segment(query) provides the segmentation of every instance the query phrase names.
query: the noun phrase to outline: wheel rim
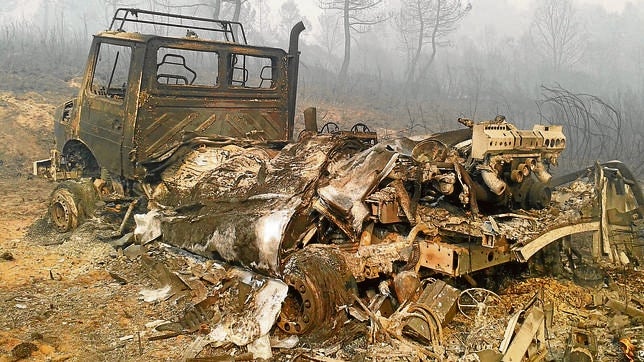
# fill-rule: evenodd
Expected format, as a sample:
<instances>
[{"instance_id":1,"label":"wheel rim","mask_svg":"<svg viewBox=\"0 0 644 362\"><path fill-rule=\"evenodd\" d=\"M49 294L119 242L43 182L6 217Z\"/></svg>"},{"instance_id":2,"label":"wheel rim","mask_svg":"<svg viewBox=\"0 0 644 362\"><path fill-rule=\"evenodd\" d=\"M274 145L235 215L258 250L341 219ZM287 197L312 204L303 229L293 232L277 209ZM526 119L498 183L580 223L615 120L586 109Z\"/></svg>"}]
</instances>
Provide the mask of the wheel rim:
<instances>
[{"instance_id":1,"label":"wheel rim","mask_svg":"<svg viewBox=\"0 0 644 362\"><path fill-rule=\"evenodd\" d=\"M300 335L310 333L320 333L322 336L342 324L343 313L338 313L337 306L350 304L350 293L354 292L355 281L344 260L338 252L329 248L320 248L311 247L291 255L282 270L284 276L283 280L290 287L277 321L277 326L286 333Z\"/></svg>"},{"instance_id":2,"label":"wheel rim","mask_svg":"<svg viewBox=\"0 0 644 362\"><path fill-rule=\"evenodd\" d=\"M299 275L292 275L286 278L286 282L289 286L289 290L278 319L277 324L279 328L288 333L293 334L304 334L308 332L315 326L323 323L326 316L325 308L321 304L319 291L306 277Z\"/></svg>"},{"instance_id":3,"label":"wheel rim","mask_svg":"<svg viewBox=\"0 0 644 362\"><path fill-rule=\"evenodd\" d=\"M56 191L52 198L49 212L51 220L54 225L59 232L66 232L75 228L78 224L77 218L78 212L72 196L67 190L62 189Z\"/></svg>"},{"instance_id":4,"label":"wheel rim","mask_svg":"<svg viewBox=\"0 0 644 362\"><path fill-rule=\"evenodd\" d=\"M457 303L460 312L466 317L470 319L474 319L489 315L489 311L503 311L505 307L500 297L495 293L486 289L480 288L471 288L463 291L458 298Z\"/></svg>"}]
</instances>

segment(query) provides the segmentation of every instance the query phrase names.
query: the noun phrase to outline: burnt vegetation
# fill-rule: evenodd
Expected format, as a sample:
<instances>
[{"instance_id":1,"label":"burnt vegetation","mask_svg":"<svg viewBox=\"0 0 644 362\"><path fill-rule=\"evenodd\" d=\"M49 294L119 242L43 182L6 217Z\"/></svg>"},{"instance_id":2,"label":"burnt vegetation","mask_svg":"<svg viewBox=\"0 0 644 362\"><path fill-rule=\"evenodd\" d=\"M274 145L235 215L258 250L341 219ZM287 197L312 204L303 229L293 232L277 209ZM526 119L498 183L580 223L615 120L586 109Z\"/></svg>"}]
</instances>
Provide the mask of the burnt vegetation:
<instances>
[{"instance_id":1,"label":"burnt vegetation","mask_svg":"<svg viewBox=\"0 0 644 362\"><path fill-rule=\"evenodd\" d=\"M644 125L638 121L644 97L644 71L641 66L644 49L637 35L644 13L640 7L630 4L619 13L595 6L551 1L520 11L507 4L489 1L473 4L463 1L405 1L399 5L384 1L352 1L346 10L340 2L299 3L291 0L275 5L260 1L209 1L199 4L159 1L150 1L150 7L154 10L241 21L253 43L285 47L292 21L302 19L309 25L302 44L298 109L316 105L324 121L333 121L345 129L360 121L384 136L424 134L455 128L453 120L459 116L483 121L501 113L521 127L545 120L554 124L564 124L573 150L563 154L562 163L578 165L618 158L640 164ZM76 4L60 1L45 1L40 9L31 13L22 12L18 2L11 2L0 14L0 59L1 89L19 92L32 91L71 94L82 73L92 33L106 28L115 8L135 5L125 1L100 1L96 4ZM632 168L641 176L643 166L634 164ZM557 33L558 24L565 24L565 32ZM520 24L516 19L521 17L531 19Z\"/></svg>"},{"instance_id":2,"label":"burnt vegetation","mask_svg":"<svg viewBox=\"0 0 644 362\"><path fill-rule=\"evenodd\" d=\"M563 120L570 141L568 145L568 156L565 160L567 166L572 167L581 164L589 164L598 160L620 159L629 164L635 174L641 175L644 173L644 162L641 155L644 150L644 140L640 122L639 112L633 113L634 109L642 108L640 103L630 95L620 95L616 101L612 104L594 95L582 93L575 93L558 85L554 87L543 86L543 97L540 101L540 115L550 123L554 119Z\"/></svg>"},{"instance_id":3,"label":"burnt vegetation","mask_svg":"<svg viewBox=\"0 0 644 362\"><path fill-rule=\"evenodd\" d=\"M644 50L637 33L644 14L640 7L629 5L621 12L611 12L595 6L549 1L526 10L532 20L520 26L510 20L520 12L508 5L485 1L475 4L457 1L435 3L431 1L403 2L400 6L384 1L351 1L349 10L329 1L314 3L315 14L307 6L290 0L271 9L265 2L239 1L216 1L195 4L153 1L149 4L156 10L242 21L254 43L285 46L291 24L279 22L303 19L314 28L303 38L298 109L313 105L320 109L324 121L333 121L345 128L362 121L385 136L400 133L408 135L425 134L453 128L455 118L487 119L500 113L521 126L543 120L564 126L572 147L562 157L563 164L587 164L597 160L623 159L641 176L643 171L641 157L644 130L638 116L644 107L644 74L641 66ZM124 1L100 1L96 4L46 1L40 9L28 15L21 11L17 2L5 6L0 33L0 70L3 80L0 89L18 92L34 91L68 95L75 93L73 86L82 73L87 47L95 30L106 29L114 8L134 5ZM473 27L481 16L495 21ZM556 34L556 24L566 24L565 33ZM424 17L418 16L418 9L426 9ZM343 25L348 13L350 24Z\"/></svg>"}]
</instances>

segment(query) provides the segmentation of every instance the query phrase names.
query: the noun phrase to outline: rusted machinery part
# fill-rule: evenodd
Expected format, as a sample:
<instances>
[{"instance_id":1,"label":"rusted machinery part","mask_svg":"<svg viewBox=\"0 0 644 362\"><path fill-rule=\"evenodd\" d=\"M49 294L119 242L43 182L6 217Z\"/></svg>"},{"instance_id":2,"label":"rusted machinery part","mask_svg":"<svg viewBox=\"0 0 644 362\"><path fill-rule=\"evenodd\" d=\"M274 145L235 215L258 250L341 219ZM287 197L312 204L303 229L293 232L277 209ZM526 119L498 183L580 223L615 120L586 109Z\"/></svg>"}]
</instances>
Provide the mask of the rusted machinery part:
<instances>
[{"instance_id":1,"label":"rusted machinery part","mask_svg":"<svg viewBox=\"0 0 644 362\"><path fill-rule=\"evenodd\" d=\"M58 185L51 195L49 209L49 216L55 229L62 233L75 229L92 210L96 199L96 193L91 181L84 181L80 182L72 181L64 181Z\"/></svg>"},{"instance_id":2,"label":"rusted machinery part","mask_svg":"<svg viewBox=\"0 0 644 362\"><path fill-rule=\"evenodd\" d=\"M366 133L371 132L369 128L366 124L362 123L356 123L351 127L350 131L354 133L361 133L359 132Z\"/></svg>"},{"instance_id":3,"label":"rusted machinery part","mask_svg":"<svg viewBox=\"0 0 644 362\"><path fill-rule=\"evenodd\" d=\"M418 264L420 260L421 253L420 250L420 246L418 242L414 241L411 246L412 248L411 253L406 263L401 269L401 271L405 271L414 270Z\"/></svg>"},{"instance_id":4,"label":"rusted machinery part","mask_svg":"<svg viewBox=\"0 0 644 362\"><path fill-rule=\"evenodd\" d=\"M586 287L596 287L602 284L606 276L602 269L595 265L587 264L581 264L576 266L573 270L573 281L579 285Z\"/></svg>"},{"instance_id":5,"label":"rusted machinery part","mask_svg":"<svg viewBox=\"0 0 644 362\"><path fill-rule=\"evenodd\" d=\"M322 127L319 132L320 134L329 133L336 133L340 131L340 129L337 123L333 122L326 122Z\"/></svg>"},{"instance_id":6,"label":"rusted machinery part","mask_svg":"<svg viewBox=\"0 0 644 362\"><path fill-rule=\"evenodd\" d=\"M448 146L444 144L444 143L437 139L430 138L424 140L420 142L414 147L412 151L411 156L415 161L420 163L439 162L444 162L448 156L449 150Z\"/></svg>"},{"instance_id":7,"label":"rusted machinery part","mask_svg":"<svg viewBox=\"0 0 644 362\"><path fill-rule=\"evenodd\" d=\"M344 314L338 312L338 307L352 303L351 294L357 290L355 280L339 251L333 248L308 247L291 255L286 261L282 270L283 279L290 288L277 321L278 327L287 333L301 335L313 332L322 335L329 333L336 326L342 325L341 320L338 324L338 318L343 318Z\"/></svg>"},{"instance_id":8,"label":"rusted machinery part","mask_svg":"<svg viewBox=\"0 0 644 362\"><path fill-rule=\"evenodd\" d=\"M576 347L571 348L569 352L567 351L566 350L568 359L563 359L569 361L592 362L595 360L592 354L588 349L581 347L578 346Z\"/></svg>"},{"instance_id":9,"label":"rusted machinery part","mask_svg":"<svg viewBox=\"0 0 644 362\"><path fill-rule=\"evenodd\" d=\"M475 319L478 317L490 316L488 312L492 309L497 310L497 313L504 314L506 309L502 300L496 293L483 288L468 288L470 289L463 290L459 296L457 303L460 312L469 319Z\"/></svg>"},{"instance_id":10,"label":"rusted machinery part","mask_svg":"<svg viewBox=\"0 0 644 362\"><path fill-rule=\"evenodd\" d=\"M78 225L78 213L77 202L71 191L65 188L58 188L52 193L49 209L50 218L56 230L62 233L75 229Z\"/></svg>"},{"instance_id":11,"label":"rusted machinery part","mask_svg":"<svg viewBox=\"0 0 644 362\"><path fill-rule=\"evenodd\" d=\"M514 183L511 187L511 196L514 203L517 208L530 209L543 209L550 204L552 192L549 186L536 180L536 178L530 177L526 177L522 183L518 184Z\"/></svg>"},{"instance_id":12,"label":"rusted machinery part","mask_svg":"<svg viewBox=\"0 0 644 362\"><path fill-rule=\"evenodd\" d=\"M426 338L435 350L442 344L443 336L441 320L438 316L432 309L421 303L411 303L407 309L408 316L405 319L412 317L419 317L426 323L428 328Z\"/></svg>"},{"instance_id":13,"label":"rusted machinery part","mask_svg":"<svg viewBox=\"0 0 644 362\"><path fill-rule=\"evenodd\" d=\"M620 161L611 161L606 163L592 165L574 172L554 178L550 181L550 186L553 187L559 186L573 181L599 166L613 168L619 170L622 176L626 178L627 183L632 186L632 191L639 205L644 205L644 193L634 174L625 164Z\"/></svg>"}]
</instances>

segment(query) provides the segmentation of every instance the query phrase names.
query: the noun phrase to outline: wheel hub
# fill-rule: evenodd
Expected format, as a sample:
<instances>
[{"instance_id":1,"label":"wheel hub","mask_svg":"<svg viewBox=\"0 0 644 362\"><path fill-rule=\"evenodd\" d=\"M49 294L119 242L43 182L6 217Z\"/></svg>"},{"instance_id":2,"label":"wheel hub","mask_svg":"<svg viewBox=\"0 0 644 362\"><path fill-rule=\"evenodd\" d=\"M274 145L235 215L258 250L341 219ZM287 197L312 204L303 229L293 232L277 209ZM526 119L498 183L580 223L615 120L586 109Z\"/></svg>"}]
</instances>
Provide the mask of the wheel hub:
<instances>
[{"instance_id":1,"label":"wheel hub","mask_svg":"<svg viewBox=\"0 0 644 362\"><path fill-rule=\"evenodd\" d=\"M50 218L56 229L60 232L66 232L76 227L78 222L78 211L71 193L67 190L63 189L55 190L50 206Z\"/></svg>"},{"instance_id":2,"label":"wheel hub","mask_svg":"<svg viewBox=\"0 0 644 362\"><path fill-rule=\"evenodd\" d=\"M343 314L337 312L336 306L350 304L350 297L351 289L355 287L355 280L349 271L344 260L338 251L328 248L318 248L310 247L291 255L285 264L282 272L284 282L290 287L277 321L278 327L287 333L300 335L312 332L324 334L335 326L343 323L336 323L338 318L342 318Z\"/></svg>"}]
</instances>

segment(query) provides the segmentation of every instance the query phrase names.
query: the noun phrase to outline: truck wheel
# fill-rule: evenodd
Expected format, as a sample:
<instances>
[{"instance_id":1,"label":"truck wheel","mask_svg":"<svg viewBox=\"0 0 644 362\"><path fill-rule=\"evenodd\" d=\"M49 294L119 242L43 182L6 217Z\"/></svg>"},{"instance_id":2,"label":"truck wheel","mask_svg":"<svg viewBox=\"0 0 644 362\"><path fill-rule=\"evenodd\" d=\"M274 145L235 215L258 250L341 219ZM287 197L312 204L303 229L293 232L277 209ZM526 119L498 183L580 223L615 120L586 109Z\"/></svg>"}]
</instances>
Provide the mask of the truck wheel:
<instances>
[{"instance_id":1,"label":"truck wheel","mask_svg":"<svg viewBox=\"0 0 644 362\"><path fill-rule=\"evenodd\" d=\"M73 194L68 189L58 188L53 192L49 209L50 218L55 228L62 233L75 229L78 225L78 208Z\"/></svg>"},{"instance_id":2,"label":"truck wheel","mask_svg":"<svg viewBox=\"0 0 644 362\"><path fill-rule=\"evenodd\" d=\"M85 182L65 181L58 185L51 195L49 209L49 217L57 231L62 233L70 231L76 228L89 212L95 200L96 196L93 186L90 181Z\"/></svg>"},{"instance_id":3,"label":"truck wheel","mask_svg":"<svg viewBox=\"0 0 644 362\"><path fill-rule=\"evenodd\" d=\"M337 306L350 305L352 301L351 294L356 292L356 282L349 270L342 256L335 249L310 247L291 255L284 265L282 273L283 279L290 288L277 321L278 327L287 333L301 335L313 332L320 335L325 335L331 332L334 326L341 326L343 321L338 320L343 317L343 313L338 313Z\"/></svg>"}]
</instances>

